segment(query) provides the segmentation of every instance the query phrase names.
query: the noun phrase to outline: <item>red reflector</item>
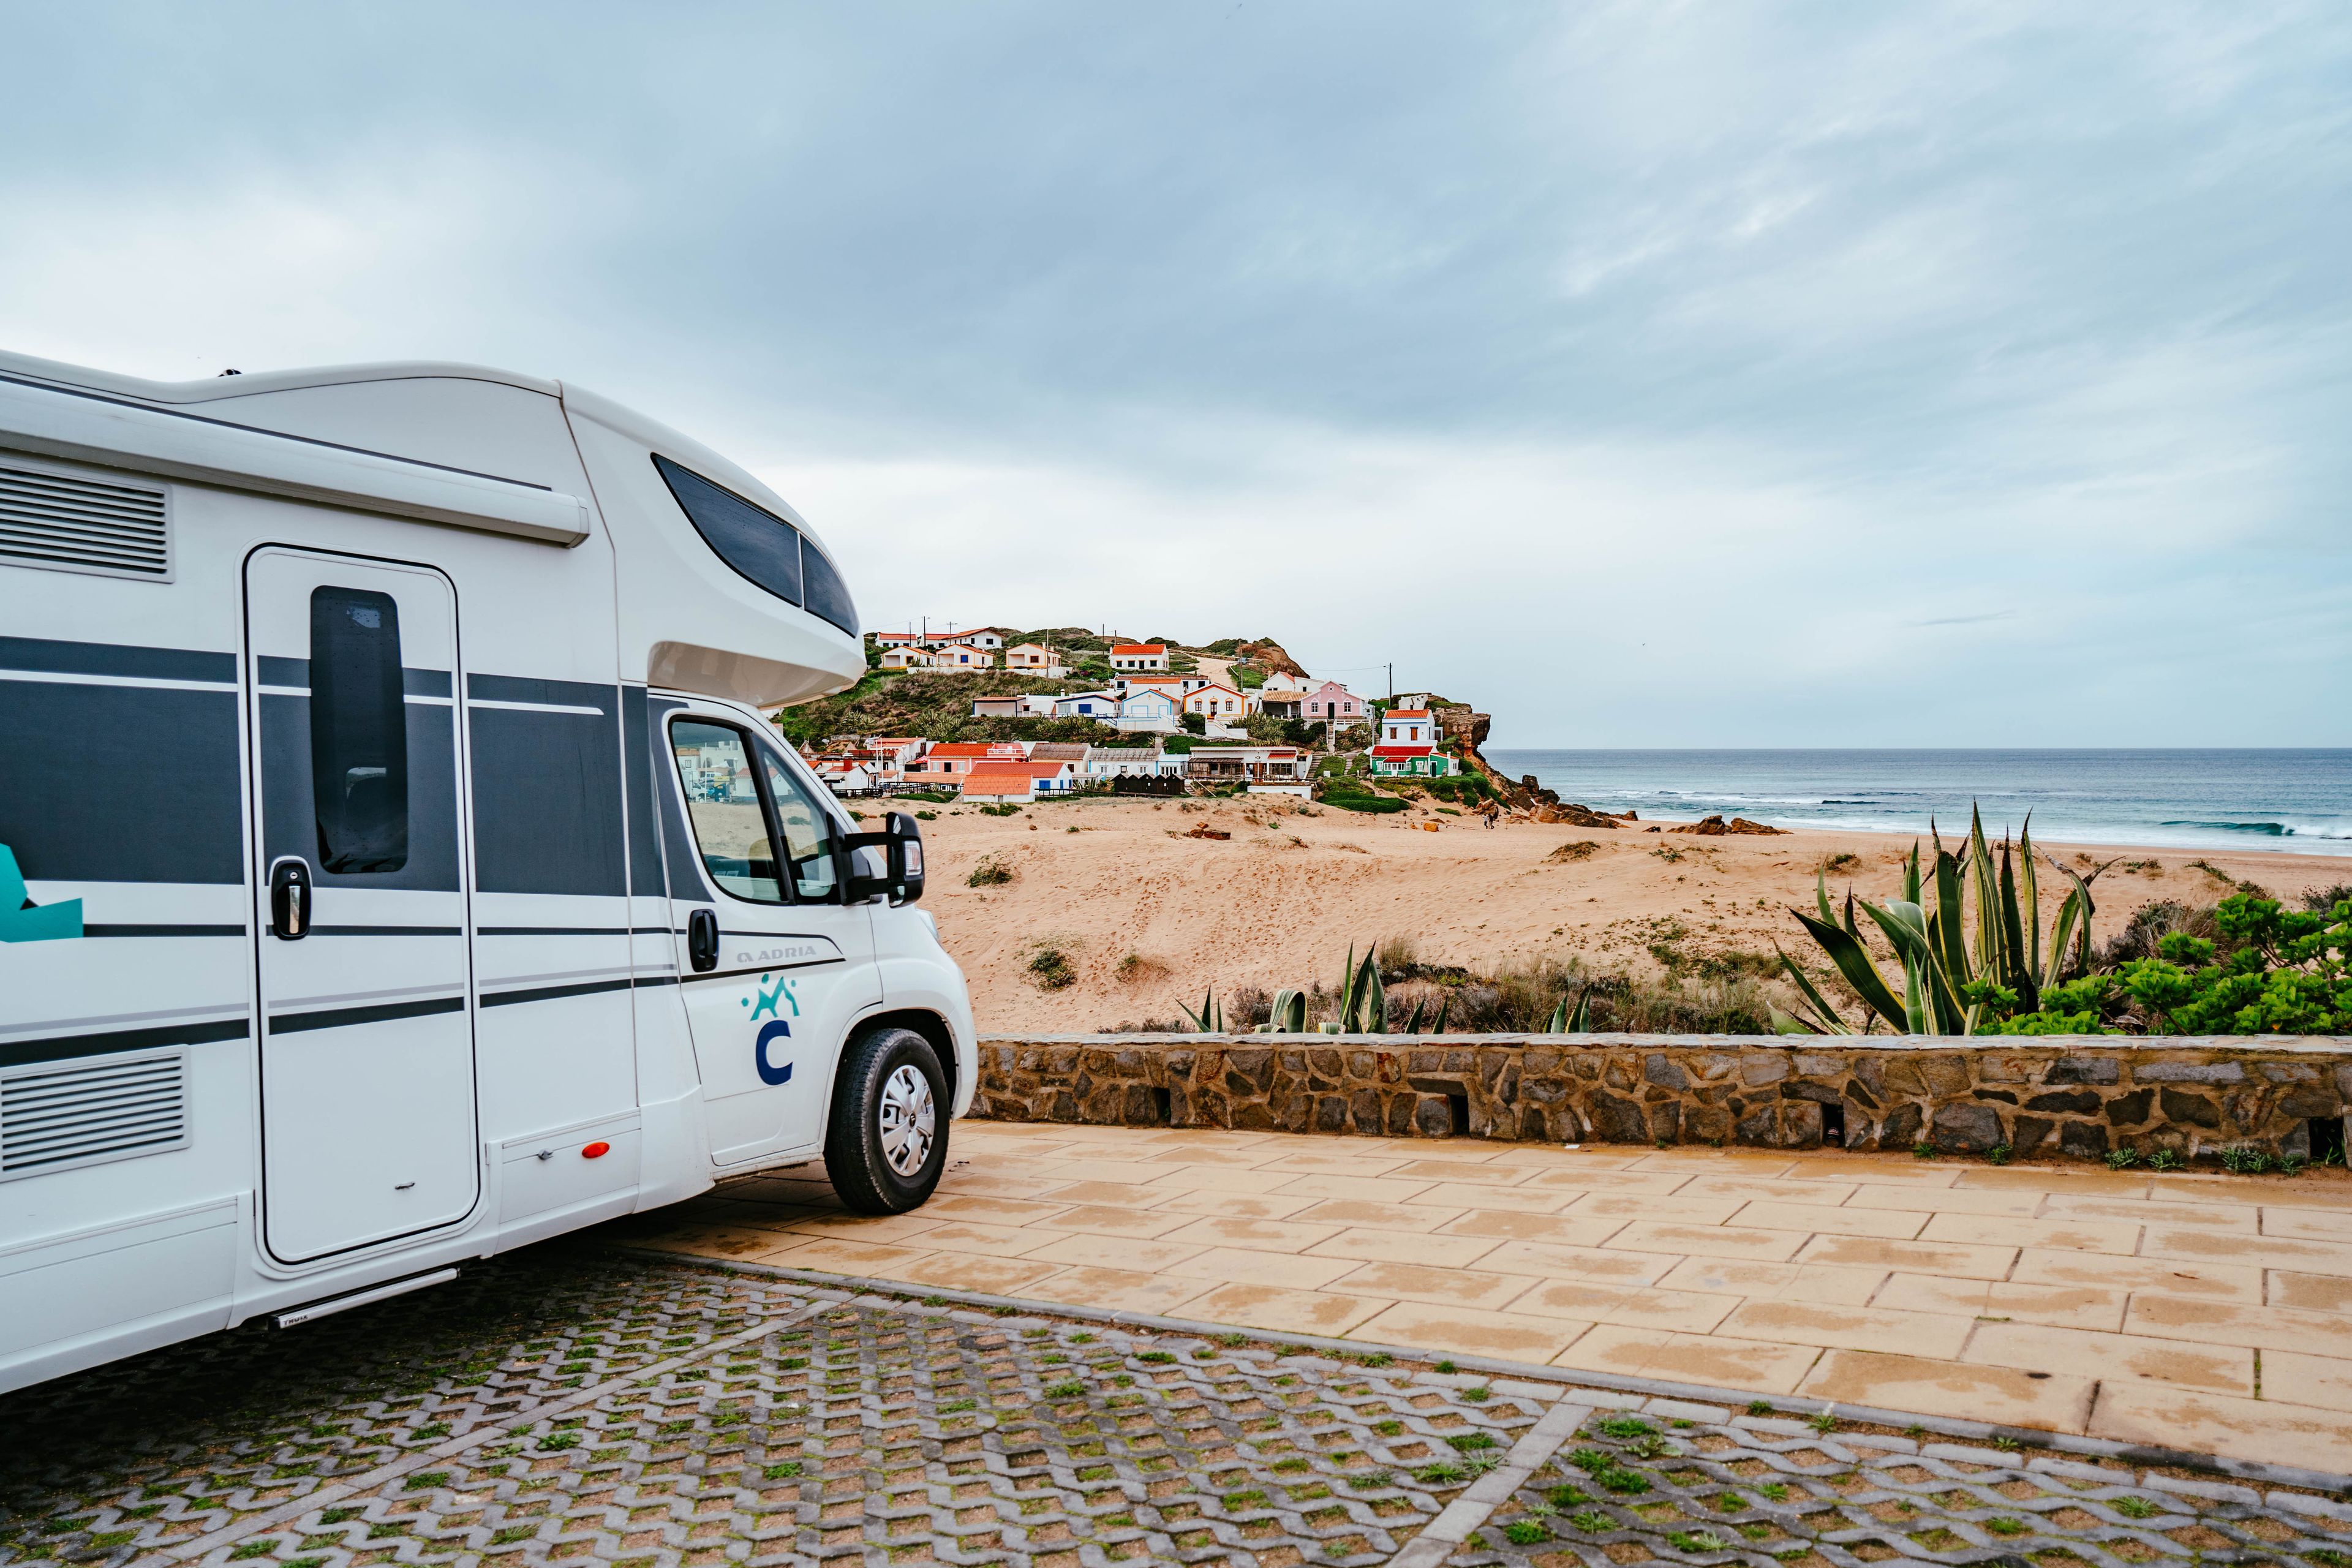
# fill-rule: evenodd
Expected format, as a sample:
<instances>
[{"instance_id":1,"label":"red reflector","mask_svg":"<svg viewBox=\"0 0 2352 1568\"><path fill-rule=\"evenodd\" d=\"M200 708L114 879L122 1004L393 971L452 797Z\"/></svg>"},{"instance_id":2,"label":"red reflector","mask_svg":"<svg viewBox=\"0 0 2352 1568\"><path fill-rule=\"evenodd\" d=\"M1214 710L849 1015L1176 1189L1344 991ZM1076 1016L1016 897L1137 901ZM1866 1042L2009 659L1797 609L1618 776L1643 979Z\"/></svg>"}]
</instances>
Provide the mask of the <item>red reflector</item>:
<instances>
[{"instance_id":1,"label":"red reflector","mask_svg":"<svg viewBox=\"0 0 2352 1568\"><path fill-rule=\"evenodd\" d=\"M581 1152L583 1158L593 1159L601 1157L609 1152L611 1146L608 1142L597 1141L584 1145Z\"/></svg>"}]
</instances>

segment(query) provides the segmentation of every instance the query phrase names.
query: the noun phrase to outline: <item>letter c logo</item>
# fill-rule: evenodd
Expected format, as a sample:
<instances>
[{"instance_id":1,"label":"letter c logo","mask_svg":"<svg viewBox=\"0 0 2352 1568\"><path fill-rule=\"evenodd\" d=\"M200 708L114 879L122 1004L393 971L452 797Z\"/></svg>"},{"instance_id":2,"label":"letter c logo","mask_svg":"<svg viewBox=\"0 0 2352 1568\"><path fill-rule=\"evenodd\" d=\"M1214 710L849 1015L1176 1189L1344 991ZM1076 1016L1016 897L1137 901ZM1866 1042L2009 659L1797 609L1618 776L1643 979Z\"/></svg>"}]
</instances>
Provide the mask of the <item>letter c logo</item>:
<instances>
[{"instance_id":1,"label":"letter c logo","mask_svg":"<svg viewBox=\"0 0 2352 1568\"><path fill-rule=\"evenodd\" d=\"M780 1066L772 1066L768 1059L768 1050L771 1043L780 1038L788 1039L791 1033L788 1023L778 1018L763 1026L757 1037L755 1047L755 1067L763 1083L772 1086L784 1084L792 1079L793 1064L788 1061Z\"/></svg>"}]
</instances>

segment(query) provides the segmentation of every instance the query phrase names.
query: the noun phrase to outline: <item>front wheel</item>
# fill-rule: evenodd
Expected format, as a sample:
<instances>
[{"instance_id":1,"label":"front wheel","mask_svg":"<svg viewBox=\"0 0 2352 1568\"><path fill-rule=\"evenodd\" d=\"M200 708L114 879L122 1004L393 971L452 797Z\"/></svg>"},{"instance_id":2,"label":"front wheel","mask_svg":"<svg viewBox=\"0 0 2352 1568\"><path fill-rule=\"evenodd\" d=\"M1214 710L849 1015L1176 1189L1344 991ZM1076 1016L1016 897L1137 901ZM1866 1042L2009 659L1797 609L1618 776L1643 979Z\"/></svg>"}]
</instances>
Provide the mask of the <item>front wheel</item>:
<instances>
[{"instance_id":1,"label":"front wheel","mask_svg":"<svg viewBox=\"0 0 2352 1568\"><path fill-rule=\"evenodd\" d=\"M948 1109L942 1071L932 1046L919 1034L902 1028L885 1028L859 1037L846 1048L837 1072L826 1139L826 1172L846 1208L860 1214L896 1214L917 1208L932 1194L944 1169L948 1142Z\"/></svg>"}]
</instances>

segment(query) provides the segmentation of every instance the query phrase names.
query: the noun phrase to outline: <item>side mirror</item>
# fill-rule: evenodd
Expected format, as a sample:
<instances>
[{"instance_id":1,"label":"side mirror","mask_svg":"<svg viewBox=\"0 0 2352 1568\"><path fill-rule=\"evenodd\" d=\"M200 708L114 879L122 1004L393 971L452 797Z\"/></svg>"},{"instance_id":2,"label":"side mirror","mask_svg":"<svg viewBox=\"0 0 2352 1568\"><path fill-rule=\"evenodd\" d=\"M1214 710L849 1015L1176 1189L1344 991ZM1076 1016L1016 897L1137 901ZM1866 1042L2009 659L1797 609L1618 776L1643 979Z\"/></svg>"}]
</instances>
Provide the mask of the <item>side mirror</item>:
<instances>
[{"instance_id":1,"label":"side mirror","mask_svg":"<svg viewBox=\"0 0 2352 1568\"><path fill-rule=\"evenodd\" d=\"M845 847L853 872L846 883L847 901L854 903L886 896L894 906L913 902L921 897L925 878L923 850L919 825L908 813L887 813L885 831L847 836Z\"/></svg>"}]
</instances>

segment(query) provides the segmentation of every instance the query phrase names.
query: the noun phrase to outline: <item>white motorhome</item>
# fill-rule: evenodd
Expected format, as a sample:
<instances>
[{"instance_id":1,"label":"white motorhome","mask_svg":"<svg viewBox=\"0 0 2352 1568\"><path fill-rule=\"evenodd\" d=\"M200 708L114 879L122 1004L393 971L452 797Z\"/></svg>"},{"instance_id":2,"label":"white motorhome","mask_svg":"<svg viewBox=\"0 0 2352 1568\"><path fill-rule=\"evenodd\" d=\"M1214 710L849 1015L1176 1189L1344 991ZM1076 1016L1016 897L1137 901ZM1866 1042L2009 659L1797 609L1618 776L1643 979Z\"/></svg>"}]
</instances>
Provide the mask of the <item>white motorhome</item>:
<instances>
[{"instance_id":1,"label":"white motorhome","mask_svg":"<svg viewBox=\"0 0 2352 1568\"><path fill-rule=\"evenodd\" d=\"M685 437L572 385L459 364L386 364L160 384L0 353L0 1391L258 1317L289 1322L446 1278L460 1262L704 1191L721 1175L822 1157L845 1202L870 1213L906 1210L929 1195L977 1068L966 984L921 910L922 848L911 818L862 834L757 710L845 689L866 668L851 596L814 531L751 475Z\"/></svg>"}]
</instances>

